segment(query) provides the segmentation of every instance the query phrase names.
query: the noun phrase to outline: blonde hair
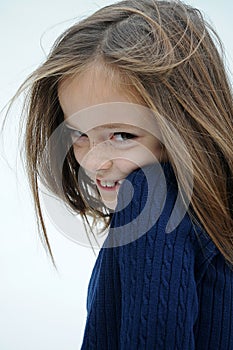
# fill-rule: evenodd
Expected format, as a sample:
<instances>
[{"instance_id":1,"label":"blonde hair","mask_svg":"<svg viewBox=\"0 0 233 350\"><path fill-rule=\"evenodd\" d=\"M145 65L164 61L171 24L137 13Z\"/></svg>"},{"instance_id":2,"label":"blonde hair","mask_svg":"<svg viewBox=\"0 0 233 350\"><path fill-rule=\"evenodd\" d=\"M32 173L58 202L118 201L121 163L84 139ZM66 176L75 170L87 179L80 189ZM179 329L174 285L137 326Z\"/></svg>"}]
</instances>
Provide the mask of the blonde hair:
<instances>
[{"instance_id":1,"label":"blonde hair","mask_svg":"<svg viewBox=\"0 0 233 350\"><path fill-rule=\"evenodd\" d=\"M111 216L104 207L95 210L90 208L84 198L83 192L91 198L88 186L94 188L92 182L79 184L77 180L79 165L75 160L72 148L68 151L63 168L62 189L56 184L57 164L53 156L53 150L45 156L43 152L47 141L54 131L63 121L63 113L59 104L57 91L59 83L67 77L78 74L95 62L102 62L112 75L119 74L122 84L127 84L138 93L146 106L155 111L166 148L167 155L176 172L174 158L182 162L193 175L194 185L191 205L198 220L229 263L233 263L233 207L232 203L233 175L233 113L232 94L220 53L221 42L214 30L205 21L199 11L179 1L135 0L125 0L101 9L89 17L74 25L58 38L47 59L29 78L21 89L31 83L28 98L28 113L26 123L25 145L28 173L35 201L38 218L42 228L45 245L52 256L41 209L38 191L38 181L39 177L55 193L66 202L88 222L88 214L95 219L102 219L108 228ZM183 152L173 138L172 129L158 116L163 116L170 124L176 128L192 159L192 169L190 169ZM181 184L185 192L188 185L186 178L181 178ZM57 156L59 147L65 147L65 142L54 146ZM93 196L93 200L99 201L97 197Z\"/></svg>"}]
</instances>

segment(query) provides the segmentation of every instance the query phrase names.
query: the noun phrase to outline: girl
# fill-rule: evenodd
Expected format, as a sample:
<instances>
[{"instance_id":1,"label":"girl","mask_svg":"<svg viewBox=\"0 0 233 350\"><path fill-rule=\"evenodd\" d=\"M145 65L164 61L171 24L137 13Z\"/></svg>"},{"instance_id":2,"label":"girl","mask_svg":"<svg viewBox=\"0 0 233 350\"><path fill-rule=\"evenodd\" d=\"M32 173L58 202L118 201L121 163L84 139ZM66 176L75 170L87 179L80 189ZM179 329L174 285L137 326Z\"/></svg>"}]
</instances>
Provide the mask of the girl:
<instances>
[{"instance_id":1,"label":"girl","mask_svg":"<svg viewBox=\"0 0 233 350\"><path fill-rule=\"evenodd\" d=\"M232 199L233 177L233 112L231 92L219 51L221 44L216 34L204 20L199 11L179 1L139 0L125 0L104 8L70 28L58 39L45 63L34 72L27 82L32 84L28 98L28 113L25 142L28 172L46 247L52 256L42 215L38 192L38 180L43 181L49 189L63 200L91 226L101 221L103 229L110 228L107 238L98 256L89 285L87 308L88 313L82 349L233 349L233 272L233 212Z\"/></svg>"}]
</instances>

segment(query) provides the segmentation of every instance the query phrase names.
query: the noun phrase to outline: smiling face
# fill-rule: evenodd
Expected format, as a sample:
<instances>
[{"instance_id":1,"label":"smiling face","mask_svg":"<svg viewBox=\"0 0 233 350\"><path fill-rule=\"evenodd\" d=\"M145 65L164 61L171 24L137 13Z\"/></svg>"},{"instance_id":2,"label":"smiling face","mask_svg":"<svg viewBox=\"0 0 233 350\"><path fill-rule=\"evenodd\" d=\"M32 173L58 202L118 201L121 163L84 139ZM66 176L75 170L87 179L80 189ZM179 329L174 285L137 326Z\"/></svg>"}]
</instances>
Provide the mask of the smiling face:
<instances>
[{"instance_id":1,"label":"smiling face","mask_svg":"<svg viewBox=\"0 0 233 350\"><path fill-rule=\"evenodd\" d=\"M137 168L156 162L160 159L161 151L161 143L155 135L160 136L151 116L143 110L143 116L138 104L139 99L123 91L119 88L119 84L113 85L108 76L103 69L94 68L72 78L68 78L60 85L58 90L59 100L63 111L67 129L72 139L74 154L77 161L85 170L87 174L95 183L101 196L102 200L107 207L111 209L115 209L117 200L117 195L120 185L127 175Z\"/></svg>"}]
</instances>

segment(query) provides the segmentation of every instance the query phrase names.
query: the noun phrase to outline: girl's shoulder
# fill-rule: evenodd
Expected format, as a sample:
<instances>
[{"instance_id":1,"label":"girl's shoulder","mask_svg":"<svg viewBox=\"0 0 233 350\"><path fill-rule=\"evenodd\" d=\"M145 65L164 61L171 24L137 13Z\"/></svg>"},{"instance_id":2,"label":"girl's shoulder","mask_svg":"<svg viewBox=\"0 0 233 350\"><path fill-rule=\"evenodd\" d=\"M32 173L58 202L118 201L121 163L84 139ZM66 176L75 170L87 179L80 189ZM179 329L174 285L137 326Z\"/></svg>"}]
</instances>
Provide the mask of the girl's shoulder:
<instances>
[{"instance_id":1,"label":"girl's shoulder","mask_svg":"<svg viewBox=\"0 0 233 350\"><path fill-rule=\"evenodd\" d=\"M197 273L197 279L200 279L214 257L220 253L212 240L207 234L197 220L194 220L188 207L184 205L179 194L179 190L174 172L170 163L164 163L144 167L136 170L129 175L119 191L118 200L118 205L112 219L108 237L104 244L104 248L118 247L118 254L132 254L133 250L145 250L145 256L157 254L160 258L158 262L162 260L165 264L170 260L172 256L178 256L183 265L192 263Z\"/></svg>"}]
</instances>

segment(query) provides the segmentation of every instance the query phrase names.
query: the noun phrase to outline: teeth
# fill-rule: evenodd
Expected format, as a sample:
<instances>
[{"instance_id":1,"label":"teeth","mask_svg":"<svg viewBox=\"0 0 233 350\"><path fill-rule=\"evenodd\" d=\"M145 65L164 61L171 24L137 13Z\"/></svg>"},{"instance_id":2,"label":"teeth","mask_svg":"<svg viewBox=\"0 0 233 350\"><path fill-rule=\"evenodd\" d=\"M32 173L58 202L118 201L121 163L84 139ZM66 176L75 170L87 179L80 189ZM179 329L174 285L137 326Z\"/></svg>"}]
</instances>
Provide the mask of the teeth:
<instances>
[{"instance_id":1,"label":"teeth","mask_svg":"<svg viewBox=\"0 0 233 350\"><path fill-rule=\"evenodd\" d=\"M114 187L115 186L115 182L113 181L107 181L101 180L100 182L101 186L106 187Z\"/></svg>"},{"instance_id":2,"label":"teeth","mask_svg":"<svg viewBox=\"0 0 233 350\"><path fill-rule=\"evenodd\" d=\"M123 179L118 181L117 182L108 180L109 181L101 180L100 181L101 186L106 187L115 187L116 183L117 184L121 185L123 183Z\"/></svg>"}]
</instances>

